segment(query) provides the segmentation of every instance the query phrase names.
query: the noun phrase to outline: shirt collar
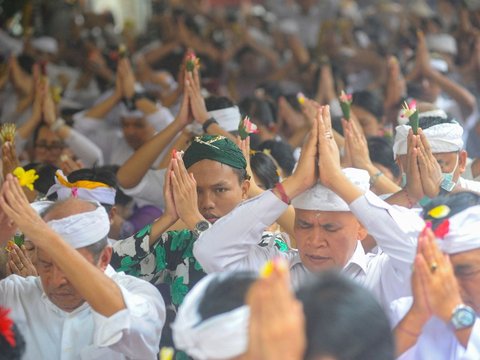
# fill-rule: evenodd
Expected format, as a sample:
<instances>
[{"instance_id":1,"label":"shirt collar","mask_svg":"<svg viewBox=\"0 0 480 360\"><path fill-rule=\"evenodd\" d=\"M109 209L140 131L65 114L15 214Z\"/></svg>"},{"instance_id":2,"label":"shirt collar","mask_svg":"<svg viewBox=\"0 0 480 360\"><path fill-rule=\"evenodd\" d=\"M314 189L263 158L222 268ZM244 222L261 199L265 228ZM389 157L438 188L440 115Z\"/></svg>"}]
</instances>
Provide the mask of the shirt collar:
<instances>
[{"instance_id":1,"label":"shirt collar","mask_svg":"<svg viewBox=\"0 0 480 360\"><path fill-rule=\"evenodd\" d=\"M352 256L348 262L343 269L344 272L349 273L353 272L356 269L360 268L365 275L367 271L367 257L360 241L357 241L357 245L355 250Z\"/></svg>"}]
</instances>

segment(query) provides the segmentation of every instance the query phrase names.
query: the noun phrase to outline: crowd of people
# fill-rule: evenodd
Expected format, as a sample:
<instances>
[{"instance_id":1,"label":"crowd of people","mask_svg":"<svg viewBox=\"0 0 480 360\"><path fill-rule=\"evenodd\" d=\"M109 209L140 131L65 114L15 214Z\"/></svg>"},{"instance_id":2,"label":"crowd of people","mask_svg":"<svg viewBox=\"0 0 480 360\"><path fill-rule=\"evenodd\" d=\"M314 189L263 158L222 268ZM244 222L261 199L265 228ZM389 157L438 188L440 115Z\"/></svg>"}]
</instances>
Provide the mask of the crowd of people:
<instances>
[{"instance_id":1,"label":"crowd of people","mask_svg":"<svg viewBox=\"0 0 480 360\"><path fill-rule=\"evenodd\" d=\"M0 133L1 146L0 199L0 359L333 360L480 360L480 1L277 0L241 1L151 0L151 14L144 32L137 33L134 23L116 24L112 13L90 13L87 1L7 1L0 14Z\"/></svg>"}]
</instances>

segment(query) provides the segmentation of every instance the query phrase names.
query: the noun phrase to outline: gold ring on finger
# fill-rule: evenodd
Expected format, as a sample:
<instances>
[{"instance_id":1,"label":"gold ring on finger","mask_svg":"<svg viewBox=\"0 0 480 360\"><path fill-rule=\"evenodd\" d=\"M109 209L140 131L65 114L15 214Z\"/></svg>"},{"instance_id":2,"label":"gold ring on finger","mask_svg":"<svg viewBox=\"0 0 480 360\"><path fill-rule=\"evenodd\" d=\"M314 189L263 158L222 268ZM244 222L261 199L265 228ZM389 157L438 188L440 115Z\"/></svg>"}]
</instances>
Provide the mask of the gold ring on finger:
<instances>
[{"instance_id":1,"label":"gold ring on finger","mask_svg":"<svg viewBox=\"0 0 480 360\"><path fill-rule=\"evenodd\" d=\"M435 273L436 269L437 271L438 265L436 262L432 262L430 266L430 269L432 273Z\"/></svg>"}]
</instances>

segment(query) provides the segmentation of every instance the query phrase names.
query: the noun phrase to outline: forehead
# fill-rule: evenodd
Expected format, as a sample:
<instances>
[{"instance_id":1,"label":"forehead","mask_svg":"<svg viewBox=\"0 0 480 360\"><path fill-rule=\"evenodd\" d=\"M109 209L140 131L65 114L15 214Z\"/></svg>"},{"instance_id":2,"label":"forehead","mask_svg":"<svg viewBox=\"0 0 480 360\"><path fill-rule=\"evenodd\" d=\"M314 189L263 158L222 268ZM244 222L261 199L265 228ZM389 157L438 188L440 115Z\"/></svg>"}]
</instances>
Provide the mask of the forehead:
<instances>
[{"instance_id":1,"label":"forehead","mask_svg":"<svg viewBox=\"0 0 480 360\"><path fill-rule=\"evenodd\" d=\"M37 141L38 140L44 140L61 141L60 137L56 135L57 134L46 127L41 127L38 133Z\"/></svg>"},{"instance_id":2,"label":"forehead","mask_svg":"<svg viewBox=\"0 0 480 360\"><path fill-rule=\"evenodd\" d=\"M463 264L468 265L480 265L480 248L472 250L462 252L450 255L450 258L454 266Z\"/></svg>"},{"instance_id":3,"label":"forehead","mask_svg":"<svg viewBox=\"0 0 480 360\"><path fill-rule=\"evenodd\" d=\"M146 124L146 119L142 117L143 118L136 117L132 117L124 116L126 117L121 117L121 121L122 125L127 126L135 126L133 125L140 126L138 125L145 126Z\"/></svg>"},{"instance_id":4,"label":"forehead","mask_svg":"<svg viewBox=\"0 0 480 360\"><path fill-rule=\"evenodd\" d=\"M343 211L342 212L330 211L303 210L305 209L295 209L295 216L296 220L311 222L328 223L332 222L343 223L354 221L356 220L355 216L351 212L347 212Z\"/></svg>"},{"instance_id":5,"label":"forehead","mask_svg":"<svg viewBox=\"0 0 480 360\"><path fill-rule=\"evenodd\" d=\"M197 183L197 187L205 187L213 185L221 182L225 182L231 184L238 183L238 177L233 168L229 166L219 162L212 160L208 159L204 159L194 164L188 168L188 172L192 173Z\"/></svg>"},{"instance_id":6,"label":"forehead","mask_svg":"<svg viewBox=\"0 0 480 360\"><path fill-rule=\"evenodd\" d=\"M36 247L36 251L37 259L40 261L48 262L52 262L52 259L48 253L38 247ZM77 253L78 252L84 257L91 262L93 262L93 257L91 253L85 248L76 249Z\"/></svg>"}]
</instances>

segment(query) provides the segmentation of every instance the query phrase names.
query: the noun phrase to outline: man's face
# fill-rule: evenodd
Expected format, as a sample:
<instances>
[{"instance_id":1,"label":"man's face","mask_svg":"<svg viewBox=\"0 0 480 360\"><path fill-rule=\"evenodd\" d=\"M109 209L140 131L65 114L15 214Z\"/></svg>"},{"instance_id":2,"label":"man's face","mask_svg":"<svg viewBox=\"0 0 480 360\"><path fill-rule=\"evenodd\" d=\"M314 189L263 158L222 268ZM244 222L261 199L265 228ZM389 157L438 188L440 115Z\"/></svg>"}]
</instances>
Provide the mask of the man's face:
<instances>
[{"instance_id":1,"label":"man's face","mask_svg":"<svg viewBox=\"0 0 480 360\"><path fill-rule=\"evenodd\" d=\"M197 184L198 204L199 211L203 215L205 219L212 223L228 213L242 201L246 198L249 185L248 181L244 181L240 185L237 173L229 166L216 161L205 159L194 164L188 168L188 172L193 174Z\"/></svg>"},{"instance_id":2,"label":"man's face","mask_svg":"<svg viewBox=\"0 0 480 360\"><path fill-rule=\"evenodd\" d=\"M36 267L41 280L44 291L52 303L65 312L71 312L83 304L85 301L68 280L63 272L53 263L51 258L44 251L39 248L36 248L37 258ZM94 264L94 259L92 254L86 249L77 249L78 252L87 259L90 263Z\"/></svg>"},{"instance_id":3,"label":"man's face","mask_svg":"<svg viewBox=\"0 0 480 360\"><path fill-rule=\"evenodd\" d=\"M355 251L357 244L357 240L361 240L366 236L366 232L352 213L348 212L316 211L295 209L295 223L294 228L299 254L303 264L312 272L316 272L333 267L343 268L347 263Z\"/></svg>"},{"instance_id":4,"label":"man's face","mask_svg":"<svg viewBox=\"0 0 480 360\"><path fill-rule=\"evenodd\" d=\"M140 119L138 118L132 118L124 117L121 122L122 126L123 134L126 141L132 149L136 150L142 146L146 142L154 135L154 129L148 122L145 118Z\"/></svg>"},{"instance_id":5,"label":"man's face","mask_svg":"<svg viewBox=\"0 0 480 360\"><path fill-rule=\"evenodd\" d=\"M55 165L59 160L62 151L65 147L65 145L59 136L45 126L39 130L38 136L36 140L34 145L35 157L35 161L43 163L46 163Z\"/></svg>"},{"instance_id":6,"label":"man's face","mask_svg":"<svg viewBox=\"0 0 480 360\"><path fill-rule=\"evenodd\" d=\"M473 250L450 255L450 259L457 279L459 284L463 301L474 309L478 315L480 312L480 249Z\"/></svg>"}]
</instances>

